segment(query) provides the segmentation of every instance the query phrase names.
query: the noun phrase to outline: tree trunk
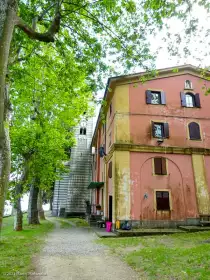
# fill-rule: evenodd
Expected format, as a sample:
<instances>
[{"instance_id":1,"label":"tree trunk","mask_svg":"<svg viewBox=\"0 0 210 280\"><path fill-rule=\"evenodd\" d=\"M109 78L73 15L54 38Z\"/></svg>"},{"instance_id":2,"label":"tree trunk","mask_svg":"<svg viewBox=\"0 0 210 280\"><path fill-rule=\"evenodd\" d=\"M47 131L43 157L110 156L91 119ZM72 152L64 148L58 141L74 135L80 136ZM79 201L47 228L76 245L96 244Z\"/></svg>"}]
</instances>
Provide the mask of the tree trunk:
<instances>
[{"instance_id":1,"label":"tree trunk","mask_svg":"<svg viewBox=\"0 0 210 280\"><path fill-rule=\"evenodd\" d=\"M52 211L53 207L53 197L51 197L50 200L50 211Z\"/></svg>"},{"instance_id":2,"label":"tree trunk","mask_svg":"<svg viewBox=\"0 0 210 280\"><path fill-rule=\"evenodd\" d=\"M14 230L17 231L22 231L22 216L21 202L22 186L21 184L17 184L15 188L15 195L14 212Z\"/></svg>"},{"instance_id":3,"label":"tree trunk","mask_svg":"<svg viewBox=\"0 0 210 280\"><path fill-rule=\"evenodd\" d=\"M28 215L28 224L39 224L38 210L37 205L38 199L39 187L38 189L37 185L31 185L30 190L29 200Z\"/></svg>"},{"instance_id":4,"label":"tree trunk","mask_svg":"<svg viewBox=\"0 0 210 280\"><path fill-rule=\"evenodd\" d=\"M6 91L6 77L8 60L11 41L14 28L14 17L16 9L16 0L1 0L0 9L0 230L1 230L5 199L9 180L10 168L10 147L9 134L8 127L9 129L8 116L8 109L9 99L8 95Z\"/></svg>"},{"instance_id":5,"label":"tree trunk","mask_svg":"<svg viewBox=\"0 0 210 280\"><path fill-rule=\"evenodd\" d=\"M21 206L21 199L22 197L24 184L25 184L28 178L29 168L30 155L26 155L24 159L24 163L23 170L20 180L16 185L15 188L15 195L13 209L14 207L14 230L19 231L21 231L23 226L23 221L22 217L23 217Z\"/></svg>"},{"instance_id":6,"label":"tree trunk","mask_svg":"<svg viewBox=\"0 0 210 280\"><path fill-rule=\"evenodd\" d=\"M44 211L42 205L43 201L42 200L42 192L40 188L38 196L38 209L39 217L41 220L45 220L45 216Z\"/></svg>"}]
</instances>

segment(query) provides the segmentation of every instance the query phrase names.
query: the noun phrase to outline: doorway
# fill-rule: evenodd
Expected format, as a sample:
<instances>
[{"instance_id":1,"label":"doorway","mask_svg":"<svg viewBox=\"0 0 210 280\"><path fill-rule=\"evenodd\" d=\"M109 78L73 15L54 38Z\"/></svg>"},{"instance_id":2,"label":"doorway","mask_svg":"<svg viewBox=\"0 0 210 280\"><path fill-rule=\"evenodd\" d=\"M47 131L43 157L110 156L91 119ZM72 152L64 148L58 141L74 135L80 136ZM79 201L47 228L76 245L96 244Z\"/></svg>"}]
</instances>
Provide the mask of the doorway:
<instances>
[{"instance_id":1,"label":"doorway","mask_svg":"<svg viewBox=\"0 0 210 280\"><path fill-rule=\"evenodd\" d=\"M109 221L112 222L112 196L109 196Z\"/></svg>"}]
</instances>

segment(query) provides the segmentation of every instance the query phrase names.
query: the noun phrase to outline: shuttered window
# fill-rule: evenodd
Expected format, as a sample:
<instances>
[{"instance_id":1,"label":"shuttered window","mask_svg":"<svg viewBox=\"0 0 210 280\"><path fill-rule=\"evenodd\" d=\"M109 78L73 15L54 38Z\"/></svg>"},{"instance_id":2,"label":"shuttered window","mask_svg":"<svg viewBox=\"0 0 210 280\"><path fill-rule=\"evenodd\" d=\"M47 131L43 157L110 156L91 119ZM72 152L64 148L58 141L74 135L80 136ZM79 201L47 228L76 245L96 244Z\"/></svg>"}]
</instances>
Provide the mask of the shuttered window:
<instances>
[{"instance_id":1,"label":"shuttered window","mask_svg":"<svg viewBox=\"0 0 210 280\"><path fill-rule=\"evenodd\" d=\"M108 177L111 178L112 178L112 162L113 161L109 162L108 171Z\"/></svg>"},{"instance_id":2,"label":"shuttered window","mask_svg":"<svg viewBox=\"0 0 210 280\"><path fill-rule=\"evenodd\" d=\"M152 122L152 136L155 138L169 138L169 127L168 123L162 123L156 122Z\"/></svg>"},{"instance_id":3,"label":"shuttered window","mask_svg":"<svg viewBox=\"0 0 210 280\"><path fill-rule=\"evenodd\" d=\"M191 122L191 124L190 122L188 126L189 132L190 140L201 140L200 129L199 124L195 122Z\"/></svg>"},{"instance_id":4,"label":"shuttered window","mask_svg":"<svg viewBox=\"0 0 210 280\"><path fill-rule=\"evenodd\" d=\"M157 105L160 104L164 105L166 104L166 100L165 93L162 91L156 91L146 90L146 103L149 104Z\"/></svg>"},{"instance_id":5,"label":"shuttered window","mask_svg":"<svg viewBox=\"0 0 210 280\"><path fill-rule=\"evenodd\" d=\"M155 157L154 160L154 173L157 175L167 175L166 159L167 158L159 157Z\"/></svg>"},{"instance_id":6,"label":"shuttered window","mask_svg":"<svg viewBox=\"0 0 210 280\"><path fill-rule=\"evenodd\" d=\"M195 107L200 108L201 106L199 93L194 94L190 92L185 93L181 92L180 94L181 100L181 106L184 107Z\"/></svg>"},{"instance_id":7,"label":"shuttered window","mask_svg":"<svg viewBox=\"0 0 210 280\"><path fill-rule=\"evenodd\" d=\"M156 191L156 206L157 210L162 211L168 211L170 210L170 206L169 193L168 191Z\"/></svg>"}]
</instances>

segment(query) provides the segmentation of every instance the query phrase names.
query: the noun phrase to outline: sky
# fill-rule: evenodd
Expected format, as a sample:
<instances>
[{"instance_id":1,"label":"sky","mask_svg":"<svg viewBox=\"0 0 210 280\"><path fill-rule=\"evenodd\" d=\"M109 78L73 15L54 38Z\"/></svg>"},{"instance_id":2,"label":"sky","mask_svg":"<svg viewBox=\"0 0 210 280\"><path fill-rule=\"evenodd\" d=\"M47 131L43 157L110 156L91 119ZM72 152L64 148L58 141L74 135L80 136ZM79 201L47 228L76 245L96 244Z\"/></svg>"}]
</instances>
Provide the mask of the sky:
<instances>
[{"instance_id":1,"label":"sky","mask_svg":"<svg viewBox=\"0 0 210 280\"><path fill-rule=\"evenodd\" d=\"M167 32L165 28L155 36L150 36L149 39L151 47L152 52L157 53L157 58L155 62L156 69L171 67L179 65L187 64L191 64L195 66L200 66L205 67L210 66L210 55L206 55L207 50L210 49L210 17L207 13L202 7L196 6L193 10L191 16L195 16L199 18L199 27L204 29L199 32L199 36L194 37L192 36L190 44L188 46L191 51L192 51L191 55L185 56L181 50L183 49L185 43L180 43L179 48L179 52L181 55L181 57L173 56L169 53L167 48L168 46L167 42L163 42L163 37L167 37ZM181 36L184 42L184 32L185 26L179 20L171 19L165 22L170 25L169 34L170 32L173 39L173 35L177 33ZM24 195L22 202L22 209L23 211L27 210L28 202L28 195ZM94 123L96 124L100 108L98 105L95 111ZM102 98L104 94L104 90L98 92L98 98ZM137 67L134 72L141 72L143 70ZM43 209L47 210L49 209L49 205L45 205ZM10 213L12 207L6 207ZM209 36L207 35L209 31ZM132 70L131 73L134 73Z\"/></svg>"}]
</instances>

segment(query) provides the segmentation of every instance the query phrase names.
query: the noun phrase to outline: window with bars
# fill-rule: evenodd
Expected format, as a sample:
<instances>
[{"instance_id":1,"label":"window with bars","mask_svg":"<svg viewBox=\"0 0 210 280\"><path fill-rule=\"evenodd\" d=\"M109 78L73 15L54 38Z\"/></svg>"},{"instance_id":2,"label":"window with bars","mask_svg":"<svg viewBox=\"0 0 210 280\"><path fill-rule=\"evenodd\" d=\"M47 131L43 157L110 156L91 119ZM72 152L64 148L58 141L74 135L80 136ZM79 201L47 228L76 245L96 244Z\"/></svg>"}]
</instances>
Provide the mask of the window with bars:
<instances>
[{"instance_id":1,"label":"window with bars","mask_svg":"<svg viewBox=\"0 0 210 280\"><path fill-rule=\"evenodd\" d=\"M167 175L167 169L166 162L166 158L162 157L155 157L154 160L154 173L157 175Z\"/></svg>"},{"instance_id":2,"label":"window with bars","mask_svg":"<svg viewBox=\"0 0 210 280\"><path fill-rule=\"evenodd\" d=\"M154 122L152 122L152 136L155 138L169 138L169 127L168 123Z\"/></svg>"},{"instance_id":3,"label":"window with bars","mask_svg":"<svg viewBox=\"0 0 210 280\"><path fill-rule=\"evenodd\" d=\"M149 104L157 105L160 104L164 105L166 104L166 100L165 93L162 91L158 91L146 90L146 103Z\"/></svg>"},{"instance_id":4,"label":"window with bars","mask_svg":"<svg viewBox=\"0 0 210 280\"><path fill-rule=\"evenodd\" d=\"M159 211L169 211L170 209L170 203L169 192L167 191L156 191L156 209Z\"/></svg>"}]
</instances>

